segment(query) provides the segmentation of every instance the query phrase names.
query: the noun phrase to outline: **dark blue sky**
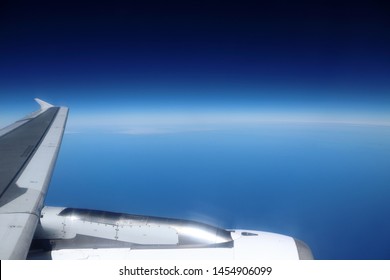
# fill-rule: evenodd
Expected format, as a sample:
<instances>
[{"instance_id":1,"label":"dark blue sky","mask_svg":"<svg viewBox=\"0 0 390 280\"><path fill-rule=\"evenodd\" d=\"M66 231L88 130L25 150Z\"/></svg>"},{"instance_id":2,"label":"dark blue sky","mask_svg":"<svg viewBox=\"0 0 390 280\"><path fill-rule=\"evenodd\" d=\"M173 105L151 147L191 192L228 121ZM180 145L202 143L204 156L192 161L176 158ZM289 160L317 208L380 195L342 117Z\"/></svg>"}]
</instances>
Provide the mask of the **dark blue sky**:
<instances>
[{"instance_id":1,"label":"dark blue sky","mask_svg":"<svg viewBox=\"0 0 390 280\"><path fill-rule=\"evenodd\" d=\"M69 104L72 100L83 101L92 98L98 103L107 96L115 103L123 103L124 96L133 102L142 101L161 103L182 103L205 102L209 104L232 103L240 102L246 105L265 102L283 102L304 105L323 102L345 107L361 104L372 106L381 105L382 110L388 110L390 82L390 31L389 7L376 1L150 1L2 1L0 13L0 93L8 99L23 98L37 95L53 102Z\"/></svg>"}]
</instances>

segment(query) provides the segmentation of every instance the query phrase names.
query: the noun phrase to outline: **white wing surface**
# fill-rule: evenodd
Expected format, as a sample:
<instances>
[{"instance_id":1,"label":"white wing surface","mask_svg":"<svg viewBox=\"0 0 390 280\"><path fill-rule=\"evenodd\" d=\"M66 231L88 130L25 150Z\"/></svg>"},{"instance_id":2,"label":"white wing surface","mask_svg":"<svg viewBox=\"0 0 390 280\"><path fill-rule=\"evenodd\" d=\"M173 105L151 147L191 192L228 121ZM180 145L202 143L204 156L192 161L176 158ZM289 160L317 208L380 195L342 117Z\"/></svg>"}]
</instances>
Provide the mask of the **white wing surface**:
<instances>
[{"instance_id":1,"label":"white wing surface","mask_svg":"<svg viewBox=\"0 0 390 280\"><path fill-rule=\"evenodd\" d=\"M30 245L39 220L45 197L59 150L68 114L68 108L54 106L42 100L36 99L40 106L39 110L5 128L0 131L0 259L25 259L29 250Z\"/></svg>"}]
</instances>

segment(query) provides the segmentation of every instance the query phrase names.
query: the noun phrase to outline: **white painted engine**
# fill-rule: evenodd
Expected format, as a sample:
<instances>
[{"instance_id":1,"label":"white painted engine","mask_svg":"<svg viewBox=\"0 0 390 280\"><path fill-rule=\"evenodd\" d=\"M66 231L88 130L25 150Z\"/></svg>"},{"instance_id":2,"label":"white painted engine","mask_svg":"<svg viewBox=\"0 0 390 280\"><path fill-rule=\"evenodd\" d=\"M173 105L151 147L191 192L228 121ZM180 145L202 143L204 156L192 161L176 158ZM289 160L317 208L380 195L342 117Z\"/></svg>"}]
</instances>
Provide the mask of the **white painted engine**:
<instances>
[{"instance_id":1,"label":"white painted engine","mask_svg":"<svg viewBox=\"0 0 390 280\"><path fill-rule=\"evenodd\" d=\"M40 220L28 258L73 259L77 258L84 259L214 259L313 259L310 248L302 242L288 236L258 231L236 230L227 230L194 221L145 216L115 213L103 211L54 207L46 207L42 210Z\"/></svg>"}]
</instances>

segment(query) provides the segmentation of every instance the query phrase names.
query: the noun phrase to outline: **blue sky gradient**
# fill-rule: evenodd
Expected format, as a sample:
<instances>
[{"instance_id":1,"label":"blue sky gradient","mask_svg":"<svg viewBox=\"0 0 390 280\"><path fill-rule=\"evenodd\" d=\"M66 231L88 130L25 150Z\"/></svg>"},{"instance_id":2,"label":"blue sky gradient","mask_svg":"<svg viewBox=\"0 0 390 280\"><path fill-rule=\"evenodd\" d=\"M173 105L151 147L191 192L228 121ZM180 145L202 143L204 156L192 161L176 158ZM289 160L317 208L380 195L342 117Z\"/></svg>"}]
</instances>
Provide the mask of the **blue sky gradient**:
<instances>
[{"instance_id":1,"label":"blue sky gradient","mask_svg":"<svg viewBox=\"0 0 390 280\"><path fill-rule=\"evenodd\" d=\"M267 230L295 236L309 243L317 257L323 259L390 259L389 189L390 149L390 24L388 7L379 1L113 1L1 1L0 10L0 126L4 126L38 108L31 99L38 97L54 104L67 106L71 109L62 149L47 201L50 204L196 219L224 226Z\"/></svg>"}]
</instances>

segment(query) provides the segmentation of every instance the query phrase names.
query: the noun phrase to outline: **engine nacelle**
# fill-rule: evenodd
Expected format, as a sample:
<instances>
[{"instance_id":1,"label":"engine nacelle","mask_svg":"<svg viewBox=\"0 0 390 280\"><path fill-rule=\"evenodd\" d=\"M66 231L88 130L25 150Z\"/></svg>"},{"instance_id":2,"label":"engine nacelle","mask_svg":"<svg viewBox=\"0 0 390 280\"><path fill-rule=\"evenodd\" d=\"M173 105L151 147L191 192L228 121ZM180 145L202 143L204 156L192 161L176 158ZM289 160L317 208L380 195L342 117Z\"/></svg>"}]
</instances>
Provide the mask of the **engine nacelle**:
<instances>
[{"instance_id":1,"label":"engine nacelle","mask_svg":"<svg viewBox=\"0 0 390 280\"><path fill-rule=\"evenodd\" d=\"M41 213L41 218L34 239L39 240L50 240L51 247L54 249L71 248L73 243L75 248L105 248L114 246L121 247L137 248L146 246L150 248L157 247L176 247L233 246L233 240L229 231L202 223L192 221L145 216L115 213L103 211L54 207L44 207Z\"/></svg>"},{"instance_id":2,"label":"engine nacelle","mask_svg":"<svg viewBox=\"0 0 390 280\"><path fill-rule=\"evenodd\" d=\"M227 230L194 221L125 214L93 210L52 207L45 207L41 213L41 218L28 257L40 259L44 258L61 259L88 259L92 258L105 259L245 259L314 259L310 249L305 243L291 237L273 233L259 231L237 230Z\"/></svg>"}]
</instances>

